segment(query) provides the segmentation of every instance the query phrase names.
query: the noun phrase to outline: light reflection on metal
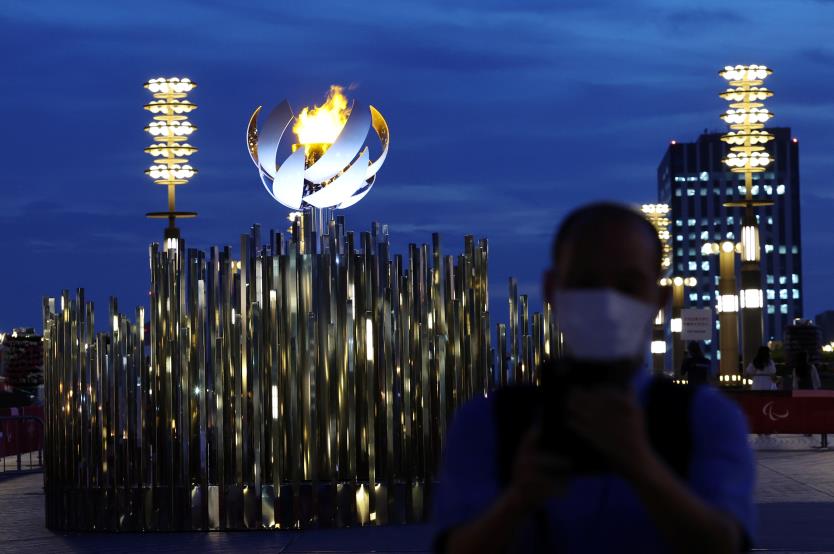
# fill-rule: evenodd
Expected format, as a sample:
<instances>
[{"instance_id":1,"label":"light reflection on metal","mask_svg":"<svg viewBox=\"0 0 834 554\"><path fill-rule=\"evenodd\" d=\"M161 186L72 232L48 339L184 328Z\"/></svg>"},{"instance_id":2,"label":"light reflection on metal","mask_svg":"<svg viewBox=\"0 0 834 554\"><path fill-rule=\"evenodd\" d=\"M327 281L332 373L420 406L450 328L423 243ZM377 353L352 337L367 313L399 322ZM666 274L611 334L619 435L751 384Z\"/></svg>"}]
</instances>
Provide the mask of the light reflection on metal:
<instances>
[{"instance_id":1,"label":"light reflection on metal","mask_svg":"<svg viewBox=\"0 0 834 554\"><path fill-rule=\"evenodd\" d=\"M355 103L345 111L343 126L335 137L330 133L316 140L333 141L320 143L304 143L304 133L293 134L300 124L286 100L272 110L261 127L257 126L261 106L252 113L247 129L247 144L250 155L259 171L262 182L268 193L279 203L294 210L305 208L330 209L347 208L362 199L372 188L377 173L387 157L390 138L388 123L375 107ZM365 145L369 129L374 130L380 142L381 152L375 160L371 160L369 148ZM342 89L334 87L339 95ZM334 94L332 89L328 103Z\"/></svg>"},{"instance_id":2,"label":"light reflection on metal","mask_svg":"<svg viewBox=\"0 0 834 554\"><path fill-rule=\"evenodd\" d=\"M198 107L185 98L197 85L189 79L173 77L151 79L143 85L153 94L154 100L143 107L153 114L153 121L144 129L153 137L154 143L144 150L154 158L152 165L145 172L157 184L167 187L168 209L163 212L151 212L145 215L150 218L165 219L169 222L165 232L165 239L177 239L180 233L176 227L176 219L196 217L197 213L177 211L175 203L176 186L186 184L198 171L189 164L189 157L198 151L188 143L188 137L197 129L188 120L188 114ZM170 246L170 241L166 240L166 247Z\"/></svg>"},{"instance_id":3,"label":"light reflection on metal","mask_svg":"<svg viewBox=\"0 0 834 554\"><path fill-rule=\"evenodd\" d=\"M310 210L294 221L290 237L272 231L264 242L258 225L241 237L239 260L229 248L187 249L183 239L166 251L155 244L150 247L151 284L149 333L144 333L144 308L128 318L111 299L107 332L96 333L92 306L80 288L74 297L64 290L58 309L54 298L44 300L45 395L47 442L45 481L47 526L64 530L186 530L287 528L397 523L418 520L424 515L449 417L459 405L504 383L538 381L537 367L558 349L549 306L530 316L513 280L510 284L512 333L502 324L497 325L497 348L493 348L489 322L487 241L467 236L459 256L444 256L436 233L430 245L410 245L406 256L392 255L386 226L374 224L370 233L347 233L342 216L330 221L325 235L315 236Z\"/></svg>"}]
</instances>

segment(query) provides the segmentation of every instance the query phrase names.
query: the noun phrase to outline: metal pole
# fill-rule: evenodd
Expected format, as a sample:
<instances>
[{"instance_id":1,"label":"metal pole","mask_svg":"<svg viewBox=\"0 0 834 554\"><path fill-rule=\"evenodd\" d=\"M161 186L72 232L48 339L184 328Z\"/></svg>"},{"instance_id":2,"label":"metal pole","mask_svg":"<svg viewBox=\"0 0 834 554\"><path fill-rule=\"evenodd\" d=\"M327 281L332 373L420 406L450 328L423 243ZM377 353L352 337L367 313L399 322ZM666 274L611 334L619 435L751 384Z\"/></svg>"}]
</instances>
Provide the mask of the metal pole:
<instances>
[{"instance_id":1,"label":"metal pole","mask_svg":"<svg viewBox=\"0 0 834 554\"><path fill-rule=\"evenodd\" d=\"M719 326L720 371L721 375L734 375L739 373L738 366L738 298L736 294L735 271L735 249L733 244L725 241L721 246L719 257L719 270L720 274L719 281Z\"/></svg>"}]
</instances>

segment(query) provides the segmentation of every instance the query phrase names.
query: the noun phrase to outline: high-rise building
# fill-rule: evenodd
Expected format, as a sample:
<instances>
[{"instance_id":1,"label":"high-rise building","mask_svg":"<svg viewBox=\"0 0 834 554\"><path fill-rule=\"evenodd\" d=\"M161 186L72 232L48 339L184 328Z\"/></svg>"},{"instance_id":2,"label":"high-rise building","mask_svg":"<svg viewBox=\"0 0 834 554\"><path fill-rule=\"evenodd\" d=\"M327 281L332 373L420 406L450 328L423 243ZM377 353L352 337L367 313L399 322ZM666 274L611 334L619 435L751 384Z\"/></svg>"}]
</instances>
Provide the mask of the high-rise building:
<instances>
[{"instance_id":1,"label":"high-rise building","mask_svg":"<svg viewBox=\"0 0 834 554\"><path fill-rule=\"evenodd\" d=\"M724 207L727 202L742 200L745 196L744 175L731 173L722 162L728 147L721 140L722 133L705 131L694 143L671 142L658 168L658 202L671 206L672 274L697 279L697 285L686 290L685 303L687 307L716 307L718 278L718 257L702 254L703 243L729 240L739 242L743 209ZM776 139L767 144L767 149L775 161L764 173L753 174L753 199L774 204L757 208L762 254L762 284L764 305L765 339L781 339L784 330L795 318L802 317L802 266L801 262L799 152L797 139L791 136L790 128L767 129ZM718 339L714 331L713 342Z\"/></svg>"},{"instance_id":2,"label":"high-rise building","mask_svg":"<svg viewBox=\"0 0 834 554\"><path fill-rule=\"evenodd\" d=\"M827 310L815 315L814 320L815 324L820 328L823 342L828 343L834 342L834 310Z\"/></svg>"}]
</instances>

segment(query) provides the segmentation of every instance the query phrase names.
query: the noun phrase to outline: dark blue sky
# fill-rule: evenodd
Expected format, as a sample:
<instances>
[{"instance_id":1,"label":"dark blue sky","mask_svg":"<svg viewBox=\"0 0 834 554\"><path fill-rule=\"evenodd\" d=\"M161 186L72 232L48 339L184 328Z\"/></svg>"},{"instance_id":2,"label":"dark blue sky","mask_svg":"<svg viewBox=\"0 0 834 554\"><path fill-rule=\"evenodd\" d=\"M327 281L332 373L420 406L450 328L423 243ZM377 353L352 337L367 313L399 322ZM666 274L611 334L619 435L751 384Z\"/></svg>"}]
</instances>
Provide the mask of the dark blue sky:
<instances>
[{"instance_id":1,"label":"dark blue sky","mask_svg":"<svg viewBox=\"0 0 834 554\"><path fill-rule=\"evenodd\" d=\"M148 143L145 80L158 76L187 75L200 84L191 97L200 106L191 119L200 128L190 141L201 150L192 160L200 173L178 193L178 209L200 211L199 219L181 225L188 245L235 244L252 222L283 227L287 211L266 196L244 146L244 128L253 107L289 98L296 107L320 101L331 83L357 85L351 95L378 106L391 126L392 148L372 194L345 214L352 229L364 230L372 219L389 223L398 251L409 242L429 242L431 231L441 231L447 251L461 247L464 233L489 237L494 319L506 319L506 278L515 274L536 307L548 243L557 222L568 209L592 199L611 198L631 202L652 201L656 195L656 167L670 139L693 140L703 128L722 129L719 68L729 63L763 63L776 69L768 84L777 94L769 103L777 126L791 126L800 141L806 315L833 307L834 247L831 219L834 212L834 2L818 0L727 2L579 0L565 2L472 0L467 2L249 2L227 0L114 2L5 0L0 16L3 83L0 94L3 134L0 219L4 253L0 281L0 330L23 325L40 327L41 296L84 285L101 310L112 293L129 312L148 297L147 244L161 237L162 223L143 219L143 213L165 208L165 193L142 173L151 160L141 151Z\"/></svg>"}]
</instances>

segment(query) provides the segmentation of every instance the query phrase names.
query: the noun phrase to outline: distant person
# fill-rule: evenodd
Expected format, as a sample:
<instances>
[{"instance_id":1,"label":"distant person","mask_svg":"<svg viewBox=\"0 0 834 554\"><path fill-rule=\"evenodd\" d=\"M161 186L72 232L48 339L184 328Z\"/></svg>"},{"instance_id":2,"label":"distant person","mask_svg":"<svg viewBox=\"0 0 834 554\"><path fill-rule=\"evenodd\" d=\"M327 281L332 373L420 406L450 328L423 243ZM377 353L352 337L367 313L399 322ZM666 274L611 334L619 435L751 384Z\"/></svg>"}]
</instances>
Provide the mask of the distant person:
<instances>
[{"instance_id":1,"label":"distant person","mask_svg":"<svg viewBox=\"0 0 834 554\"><path fill-rule=\"evenodd\" d=\"M694 386L704 385L708 383L711 375L711 365L710 361L704 354L700 344L696 341L690 341L687 346L687 356L684 360L681 367L681 375L688 380L689 385Z\"/></svg>"},{"instance_id":2,"label":"distant person","mask_svg":"<svg viewBox=\"0 0 834 554\"><path fill-rule=\"evenodd\" d=\"M758 350L756 355L744 372L745 376L752 379L752 383L751 390L758 391L765 391L776 390L777 387L775 382L776 370L775 364L771 358L771 353L769 347L765 346L761 346Z\"/></svg>"},{"instance_id":3,"label":"distant person","mask_svg":"<svg viewBox=\"0 0 834 554\"><path fill-rule=\"evenodd\" d=\"M793 372L793 388L801 390L816 390L821 388L821 383L817 368L810 362L810 358L807 351L800 351L797 356Z\"/></svg>"},{"instance_id":4,"label":"distant person","mask_svg":"<svg viewBox=\"0 0 834 554\"><path fill-rule=\"evenodd\" d=\"M542 387L506 386L486 398L476 398L456 412L450 429L433 508L436 551L453 553L544 552L677 552L722 553L737 552L748 545L753 519L754 462L747 440L747 425L738 408L711 387L677 387L666 380L653 378L645 365L654 317L668 299L669 289L658 286L662 248L655 229L637 211L615 204L601 203L583 207L566 216L559 229L552 248L552 266L545 274L544 297L551 301L566 345L566 357L542 367Z\"/></svg>"}]
</instances>

